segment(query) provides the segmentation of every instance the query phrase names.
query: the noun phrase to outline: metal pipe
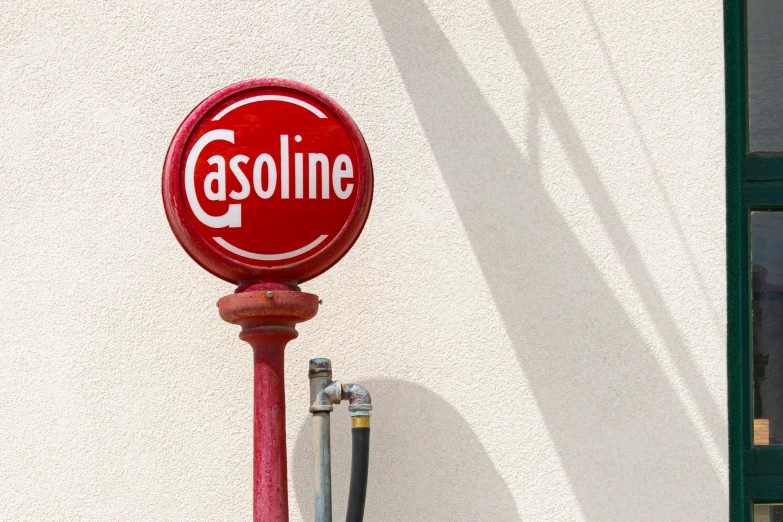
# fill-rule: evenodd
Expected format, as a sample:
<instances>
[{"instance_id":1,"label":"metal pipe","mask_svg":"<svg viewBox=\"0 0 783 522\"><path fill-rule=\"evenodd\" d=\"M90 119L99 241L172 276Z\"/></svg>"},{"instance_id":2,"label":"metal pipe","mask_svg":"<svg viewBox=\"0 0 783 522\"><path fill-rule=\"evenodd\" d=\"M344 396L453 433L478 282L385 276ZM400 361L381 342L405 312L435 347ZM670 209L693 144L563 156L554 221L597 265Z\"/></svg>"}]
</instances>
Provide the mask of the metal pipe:
<instances>
[{"instance_id":1,"label":"metal pipe","mask_svg":"<svg viewBox=\"0 0 783 522\"><path fill-rule=\"evenodd\" d=\"M312 420L313 434L314 476L313 476L315 492L315 522L332 522L331 466L330 429L330 414L326 412L318 412L313 414Z\"/></svg>"},{"instance_id":2,"label":"metal pipe","mask_svg":"<svg viewBox=\"0 0 783 522\"><path fill-rule=\"evenodd\" d=\"M315 522L332 522L331 467L330 428L330 414L333 409L332 404L340 401L340 395L337 390L342 391L338 382L336 387L331 379L332 373L330 359L319 358L310 360L309 370L310 390L313 436L313 443L315 506Z\"/></svg>"}]
</instances>

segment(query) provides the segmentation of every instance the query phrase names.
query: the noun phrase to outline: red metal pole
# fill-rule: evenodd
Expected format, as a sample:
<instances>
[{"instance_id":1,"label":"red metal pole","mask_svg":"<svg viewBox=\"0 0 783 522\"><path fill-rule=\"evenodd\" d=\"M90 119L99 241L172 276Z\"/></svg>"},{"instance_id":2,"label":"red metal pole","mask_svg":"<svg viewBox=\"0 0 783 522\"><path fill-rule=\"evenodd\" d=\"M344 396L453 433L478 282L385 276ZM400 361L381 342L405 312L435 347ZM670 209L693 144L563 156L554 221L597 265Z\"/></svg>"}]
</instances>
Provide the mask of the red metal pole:
<instances>
[{"instance_id":1,"label":"red metal pole","mask_svg":"<svg viewBox=\"0 0 783 522\"><path fill-rule=\"evenodd\" d=\"M287 454L286 447L284 383L284 350L288 342L297 337L296 324L311 319L318 312L318 296L302 292L295 288L275 283L261 283L238 289L237 293L221 298L218 304L220 315L224 320L242 327L240 338L252 346L254 355L254 522L288 522Z\"/></svg>"}]
</instances>

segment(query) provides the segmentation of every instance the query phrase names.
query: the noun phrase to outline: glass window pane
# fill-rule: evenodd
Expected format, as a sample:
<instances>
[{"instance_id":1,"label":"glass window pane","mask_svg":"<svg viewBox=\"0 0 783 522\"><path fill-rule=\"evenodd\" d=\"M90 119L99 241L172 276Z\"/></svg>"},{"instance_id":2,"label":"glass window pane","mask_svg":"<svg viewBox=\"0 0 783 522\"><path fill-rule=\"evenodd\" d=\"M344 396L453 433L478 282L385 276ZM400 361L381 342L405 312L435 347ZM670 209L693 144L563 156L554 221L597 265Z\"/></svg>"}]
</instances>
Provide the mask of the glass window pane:
<instances>
[{"instance_id":1,"label":"glass window pane","mask_svg":"<svg viewBox=\"0 0 783 522\"><path fill-rule=\"evenodd\" d=\"M753 152L783 151L783 29L783 2L779 0L747 0L748 89L749 93L749 149Z\"/></svg>"},{"instance_id":2,"label":"glass window pane","mask_svg":"<svg viewBox=\"0 0 783 522\"><path fill-rule=\"evenodd\" d=\"M779 504L755 504L753 512L753 522L783 522L783 505Z\"/></svg>"},{"instance_id":3,"label":"glass window pane","mask_svg":"<svg viewBox=\"0 0 783 522\"><path fill-rule=\"evenodd\" d=\"M758 445L774 445L783 444L783 211L757 211L751 213L752 304L752 347L754 443Z\"/></svg>"}]
</instances>

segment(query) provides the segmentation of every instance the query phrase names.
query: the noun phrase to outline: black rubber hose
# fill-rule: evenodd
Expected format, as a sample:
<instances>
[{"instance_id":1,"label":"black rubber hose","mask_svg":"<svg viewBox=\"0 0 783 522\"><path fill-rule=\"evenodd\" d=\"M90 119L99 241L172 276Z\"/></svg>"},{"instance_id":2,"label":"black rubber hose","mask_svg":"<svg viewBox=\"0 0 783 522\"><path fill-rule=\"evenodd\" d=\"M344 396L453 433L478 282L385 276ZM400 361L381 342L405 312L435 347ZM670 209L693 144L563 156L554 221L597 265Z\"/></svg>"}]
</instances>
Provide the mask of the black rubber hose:
<instances>
[{"instance_id":1,"label":"black rubber hose","mask_svg":"<svg viewBox=\"0 0 783 522\"><path fill-rule=\"evenodd\" d=\"M369 450L370 428L352 428L352 456L350 486L346 522L362 522L363 520L368 480Z\"/></svg>"}]
</instances>

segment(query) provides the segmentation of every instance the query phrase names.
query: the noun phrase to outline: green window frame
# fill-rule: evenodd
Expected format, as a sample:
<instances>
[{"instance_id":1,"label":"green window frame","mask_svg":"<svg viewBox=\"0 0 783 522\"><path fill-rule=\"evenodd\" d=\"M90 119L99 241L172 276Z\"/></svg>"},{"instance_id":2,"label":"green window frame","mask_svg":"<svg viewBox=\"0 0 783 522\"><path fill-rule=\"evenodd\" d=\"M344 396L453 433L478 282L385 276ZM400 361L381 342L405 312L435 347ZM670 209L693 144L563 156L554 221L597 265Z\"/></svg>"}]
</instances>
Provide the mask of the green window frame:
<instances>
[{"instance_id":1,"label":"green window frame","mask_svg":"<svg viewBox=\"0 0 783 522\"><path fill-rule=\"evenodd\" d=\"M747 56L745 6L747 0L724 0L726 89L727 233L728 312L729 454L730 498L730 521L735 522L752 522L752 505L757 502L770 503L783 503L783 446L753 446L753 383L751 349L751 324L750 212L756 210L783 210L783 157L779 154L750 154L747 147L748 134Z\"/></svg>"}]
</instances>

